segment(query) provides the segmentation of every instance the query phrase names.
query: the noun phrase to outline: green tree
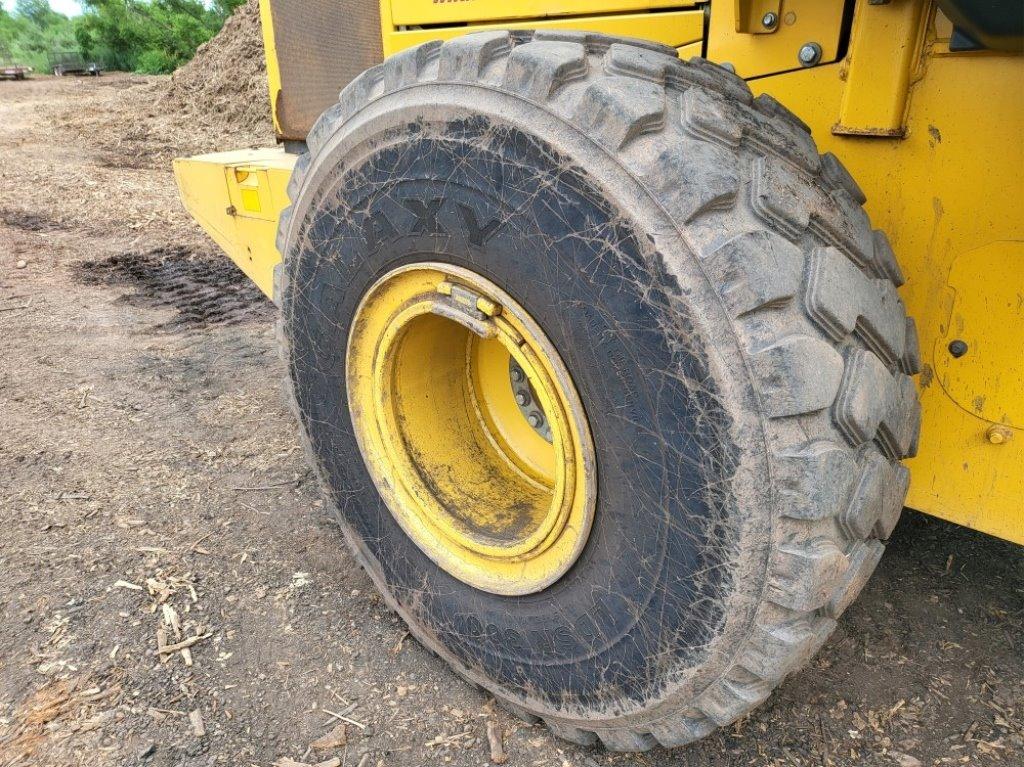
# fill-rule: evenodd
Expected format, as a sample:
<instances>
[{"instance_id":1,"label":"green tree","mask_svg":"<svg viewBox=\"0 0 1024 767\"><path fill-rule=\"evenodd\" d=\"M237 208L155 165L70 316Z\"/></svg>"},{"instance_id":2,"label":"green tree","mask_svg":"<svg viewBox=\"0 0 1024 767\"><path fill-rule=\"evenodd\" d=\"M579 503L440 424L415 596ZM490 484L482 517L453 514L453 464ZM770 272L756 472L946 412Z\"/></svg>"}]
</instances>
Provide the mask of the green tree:
<instances>
[{"instance_id":1,"label":"green tree","mask_svg":"<svg viewBox=\"0 0 1024 767\"><path fill-rule=\"evenodd\" d=\"M14 63L30 66L37 70L47 71L51 53L57 50L76 49L76 43L73 31L73 22L66 17L53 11L46 0L18 0L12 13L0 10L0 58L7 59Z\"/></svg>"},{"instance_id":2,"label":"green tree","mask_svg":"<svg viewBox=\"0 0 1024 767\"><path fill-rule=\"evenodd\" d=\"M91 56L99 57L115 68L155 73L171 71L190 59L199 45L211 38L221 27L225 19L243 0L217 0L209 10L198 0L84 0L85 11L75 30L79 46Z\"/></svg>"},{"instance_id":3,"label":"green tree","mask_svg":"<svg viewBox=\"0 0 1024 767\"><path fill-rule=\"evenodd\" d=\"M42 71L49 69L52 54L60 52L81 53L86 59L97 61L105 68L152 73L170 72L191 58L198 46L210 39L220 29L225 19L245 0L215 0L209 9L199 0L83 0L83 15L72 20L53 11L48 0L17 0L13 12L0 11L0 58L11 58Z\"/></svg>"}]
</instances>

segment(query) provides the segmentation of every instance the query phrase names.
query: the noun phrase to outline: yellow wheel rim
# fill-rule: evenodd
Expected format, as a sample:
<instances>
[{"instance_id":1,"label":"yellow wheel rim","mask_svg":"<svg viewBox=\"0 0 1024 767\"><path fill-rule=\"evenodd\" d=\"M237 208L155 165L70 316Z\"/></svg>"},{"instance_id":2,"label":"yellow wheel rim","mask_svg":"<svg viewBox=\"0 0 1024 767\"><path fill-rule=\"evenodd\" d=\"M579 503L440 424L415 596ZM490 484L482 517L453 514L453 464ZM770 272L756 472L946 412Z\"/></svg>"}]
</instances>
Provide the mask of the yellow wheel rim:
<instances>
[{"instance_id":1,"label":"yellow wheel rim","mask_svg":"<svg viewBox=\"0 0 1024 767\"><path fill-rule=\"evenodd\" d=\"M347 376L349 408L362 455L381 496L405 532L437 565L466 583L487 592L515 596L539 591L559 579L581 554L592 524L597 490L593 444L583 409L567 370L541 329L510 296L488 280L468 270L440 263L422 263L399 268L382 277L365 295L356 313L348 341Z\"/></svg>"}]
</instances>

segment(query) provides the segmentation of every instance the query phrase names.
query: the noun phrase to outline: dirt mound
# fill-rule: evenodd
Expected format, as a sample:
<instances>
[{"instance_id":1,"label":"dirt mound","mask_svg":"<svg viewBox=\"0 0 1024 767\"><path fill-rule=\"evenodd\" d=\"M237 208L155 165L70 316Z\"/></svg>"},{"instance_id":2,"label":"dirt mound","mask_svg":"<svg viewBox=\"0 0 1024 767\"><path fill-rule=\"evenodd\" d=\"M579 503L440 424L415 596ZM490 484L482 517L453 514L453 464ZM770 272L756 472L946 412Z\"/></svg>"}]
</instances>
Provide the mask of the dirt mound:
<instances>
[{"instance_id":1,"label":"dirt mound","mask_svg":"<svg viewBox=\"0 0 1024 767\"><path fill-rule=\"evenodd\" d=\"M199 48L193 59L168 77L132 77L126 81L135 84L112 91L87 110L55 113L54 124L65 127L98 147L102 164L110 168L165 169L173 158L218 150L271 145L275 143L269 99L258 0L248 0L226 21L219 34Z\"/></svg>"},{"instance_id":2,"label":"dirt mound","mask_svg":"<svg viewBox=\"0 0 1024 767\"><path fill-rule=\"evenodd\" d=\"M249 0L227 19L219 34L199 48L193 59L173 73L162 99L162 110L167 114L188 116L200 122L205 127L221 127L227 132L242 131L260 139L268 134L271 118L258 0Z\"/></svg>"}]
</instances>

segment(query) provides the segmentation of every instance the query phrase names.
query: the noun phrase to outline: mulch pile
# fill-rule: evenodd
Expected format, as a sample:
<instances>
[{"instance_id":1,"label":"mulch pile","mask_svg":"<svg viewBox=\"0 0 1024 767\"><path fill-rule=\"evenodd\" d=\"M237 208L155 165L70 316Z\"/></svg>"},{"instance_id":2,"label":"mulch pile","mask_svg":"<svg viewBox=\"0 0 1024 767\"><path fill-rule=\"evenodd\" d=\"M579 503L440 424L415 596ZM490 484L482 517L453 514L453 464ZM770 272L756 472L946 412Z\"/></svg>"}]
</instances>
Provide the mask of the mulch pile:
<instances>
[{"instance_id":1,"label":"mulch pile","mask_svg":"<svg viewBox=\"0 0 1024 767\"><path fill-rule=\"evenodd\" d=\"M213 151L271 145L275 143L269 99L258 0L248 0L226 21L220 33L199 48L194 58L168 77L133 77L98 82L117 90L107 95L98 94L93 109L53 115L55 125L66 127L99 147L102 160L108 166L147 169L167 169L172 158Z\"/></svg>"},{"instance_id":2,"label":"mulch pile","mask_svg":"<svg viewBox=\"0 0 1024 767\"><path fill-rule=\"evenodd\" d=\"M200 130L218 130L223 134L246 136L258 142L272 139L271 118L258 0L247 0L225 23L218 35L200 47L193 59L175 72L159 94L159 108L163 112L199 126Z\"/></svg>"}]
</instances>

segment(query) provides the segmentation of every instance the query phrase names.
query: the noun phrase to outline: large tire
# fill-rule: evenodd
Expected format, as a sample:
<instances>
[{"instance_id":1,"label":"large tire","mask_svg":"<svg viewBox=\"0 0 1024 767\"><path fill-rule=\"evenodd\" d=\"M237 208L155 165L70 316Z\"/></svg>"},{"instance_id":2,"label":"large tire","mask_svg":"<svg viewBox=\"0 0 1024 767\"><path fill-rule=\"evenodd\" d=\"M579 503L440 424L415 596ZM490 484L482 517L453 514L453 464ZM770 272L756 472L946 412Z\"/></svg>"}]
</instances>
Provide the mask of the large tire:
<instances>
[{"instance_id":1,"label":"large tire","mask_svg":"<svg viewBox=\"0 0 1024 767\"><path fill-rule=\"evenodd\" d=\"M282 351L301 435L357 557L418 639L523 717L540 717L562 738L626 751L690 743L748 712L817 651L876 566L901 511L909 476L899 459L915 454L919 420L916 334L895 289L903 280L885 235L870 227L861 190L833 155L820 156L806 126L772 98L752 96L744 81L702 59L679 61L672 48L576 32L485 32L406 50L356 78L312 129L288 190L293 205L282 216L278 244L285 259L277 274ZM593 432L599 484L593 530L582 556L561 580L537 594L505 598L473 589L432 564L394 522L363 465L345 402L345 340L355 308L378 274L423 256L476 270L516 298L545 329L575 380ZM441 200L424 219L422 201Z\"/></svg>"}]
</instances>

